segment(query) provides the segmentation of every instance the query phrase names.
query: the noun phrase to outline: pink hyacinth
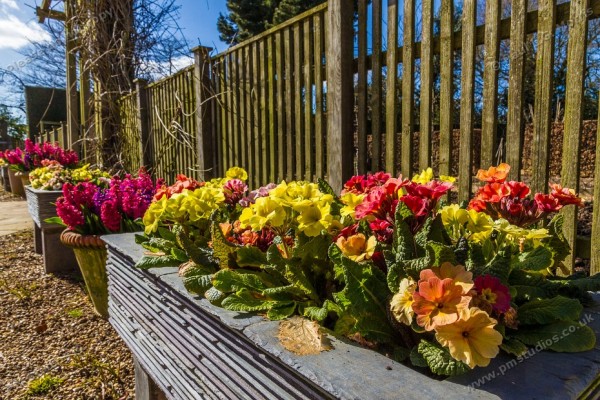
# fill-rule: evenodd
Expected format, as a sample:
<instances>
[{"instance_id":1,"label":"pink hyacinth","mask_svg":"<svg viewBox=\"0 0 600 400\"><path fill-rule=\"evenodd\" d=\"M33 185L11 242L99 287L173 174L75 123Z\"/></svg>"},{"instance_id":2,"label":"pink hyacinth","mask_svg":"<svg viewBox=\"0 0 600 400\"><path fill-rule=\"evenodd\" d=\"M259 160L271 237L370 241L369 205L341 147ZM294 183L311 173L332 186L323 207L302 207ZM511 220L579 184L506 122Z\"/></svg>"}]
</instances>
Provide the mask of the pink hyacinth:
<instances>
[{"instance_id":1,"label":"pink hyacinth","mask_svg":"<svg viewBox=\"0 0 600 400\"><path fill-rule=\"evenodd\" d=\"M85 221L83 213L80 208L75 205L67 200L63 196L57 199L56 208L57 214L67 226L71 229L76 229L76 228L84 225Z\"/></svg>"},{"instance_id":2,"label":"pink hyacinth","mask_svg":"<svg viewBox=\"0 0 600 400\"><path fill-rule=\"evenodd\" d=\"M119 212L118 206L116 201L109 201L102 204L101 209L100 217L102 222L109 231L114 232L119 232L121 227L121 222L122 218Z\"/></svg>"}]
</instances>

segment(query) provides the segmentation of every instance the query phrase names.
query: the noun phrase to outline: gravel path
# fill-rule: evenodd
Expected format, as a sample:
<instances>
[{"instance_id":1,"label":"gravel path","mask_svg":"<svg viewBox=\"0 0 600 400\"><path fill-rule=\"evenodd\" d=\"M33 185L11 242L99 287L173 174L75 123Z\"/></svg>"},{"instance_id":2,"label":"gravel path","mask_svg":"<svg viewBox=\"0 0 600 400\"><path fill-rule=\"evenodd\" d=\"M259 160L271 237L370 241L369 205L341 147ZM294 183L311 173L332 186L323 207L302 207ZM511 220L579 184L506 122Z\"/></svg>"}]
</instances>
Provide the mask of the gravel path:
<instances>
[{"instance_id":1,"label":"gravel path","mask_svg":"<svg viewBox=\"0 0 600 400\"><path fill-rule=\"evenodd\" d=\"M41 257L33 252L32 231L23 231L18 233L0 237L0 400L7 400L33 398L44 399L134 399L133 363L130 352L108 323L93 314L91 304L86 296L81 278L70 276L59 277L44 274ZM50 389L36 396L32 396L31 382L45 376L47 383L53 381Z\"/></svg>"}]
</instances>

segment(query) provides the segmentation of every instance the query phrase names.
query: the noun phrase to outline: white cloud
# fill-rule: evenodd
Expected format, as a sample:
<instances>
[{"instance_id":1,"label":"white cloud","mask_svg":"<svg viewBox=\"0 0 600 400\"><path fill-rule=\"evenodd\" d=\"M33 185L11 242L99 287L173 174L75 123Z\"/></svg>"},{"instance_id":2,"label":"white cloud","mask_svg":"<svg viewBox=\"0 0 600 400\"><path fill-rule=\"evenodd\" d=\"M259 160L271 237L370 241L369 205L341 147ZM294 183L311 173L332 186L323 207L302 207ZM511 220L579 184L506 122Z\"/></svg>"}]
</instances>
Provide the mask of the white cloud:
<instances>
[{"instance_id":1,"label":"white cloud","mask_svg":"<svg viewBox=\"0 0 600 400\"><path fill-rule=\"evenodd\" d=\"M0 50L5 49L19 49L28 45L31 41L35 42L50 41L51 39L50 35L35 21L25 22L13 15L10 14L0 18ZM0 4L11 6L13 0L0 0Z\"/></svg>"},{"instance_id":2,"label":"white cloud","mask_svg":"<svg viewBox=\"0 0 600 400\"><path fill-rule=\"evenodd\" d=\"M17 10L18 8L18 6L16 0L0 0L0 9L3 8L9 8Z\"/></svg>"}]
</instances>

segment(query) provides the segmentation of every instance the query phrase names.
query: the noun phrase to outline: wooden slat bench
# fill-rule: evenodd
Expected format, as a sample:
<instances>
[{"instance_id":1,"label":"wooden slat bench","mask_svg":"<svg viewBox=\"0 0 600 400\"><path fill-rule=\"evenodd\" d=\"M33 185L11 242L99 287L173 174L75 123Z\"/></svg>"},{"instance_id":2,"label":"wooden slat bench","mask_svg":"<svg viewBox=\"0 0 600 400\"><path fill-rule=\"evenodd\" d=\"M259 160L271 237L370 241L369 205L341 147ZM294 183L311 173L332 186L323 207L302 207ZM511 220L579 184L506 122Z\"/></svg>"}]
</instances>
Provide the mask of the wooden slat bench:
<instances>
[{"instance_id":1,"label":"wooden slat bench","mask_svg":"<svg viewBox=\"0 0 600 400\"><path fill-rule=\"evenodd\" d=\"M104 236L108 246L109 306L110 322L131 350L136 361L136 399L315 399L328 398L351 399L400 399L423 398L466 399L532 399L598 398L597 380L600 373L600 344L592 351L576 354L542 352L520 362L501 355L487 368L475 370L466 375L442 381L433 379L368 349L332 337L334 349L316 356L297 356L282 348L277 338L278 323L256 316L231 312L211 305L207 300L190 295L184 287L176 268L153 269L146 271L135 269L134 264L143 254L143 249L135 244L133 234ZM600 334L600 307L584 310L593 329Z\"/></svg>"}]
</instances>

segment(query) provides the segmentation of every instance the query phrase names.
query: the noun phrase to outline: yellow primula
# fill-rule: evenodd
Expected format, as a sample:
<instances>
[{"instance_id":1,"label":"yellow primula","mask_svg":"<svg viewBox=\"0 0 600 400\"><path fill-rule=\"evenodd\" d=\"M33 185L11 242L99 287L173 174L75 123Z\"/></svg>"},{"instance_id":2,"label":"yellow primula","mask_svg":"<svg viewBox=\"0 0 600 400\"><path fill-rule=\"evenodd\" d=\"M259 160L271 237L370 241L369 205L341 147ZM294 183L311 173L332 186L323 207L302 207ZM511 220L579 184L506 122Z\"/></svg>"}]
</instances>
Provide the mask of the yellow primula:
<instances>
[{"instance_id":1,"label":"yellow primula","mask_svg":"<svg viewBox=\"0 0 600 400\"><path fill-rule=\"evenodd\" d=\"M540 228L542 229L531 229L527 230L527 234L525 236L525 240L531 241L531 244L532 242L534 248L540 246L543 239L551 237L548 230L544 228Z\"/></svg>"},{"instance_id":2,"label":"yellow primula","mask_svg":"<svg viewBox=\"0 0 600 400\"><path fill-rule=\"evenodd\" d=\"M406 325L411 325L413 320L414 314L412 307L414 301L413 297L417 284L410 278L405 278L400 282L399 291L392 298L390 304L390 310L392 314L397 321Z\"/></svg>"},{"instance_id":3,"label":"yellow primula","mask_svg":"<svg viewBox=\"0 0 600 400\"><path fill-rule=\"evenodd\" d=\"M275 227L281 227L285 222L288 216L286 210L280 202L270 197L264 197L256 199L256 202L249 207L244 209L240 217L240 221L243 227L250 226L254 231L258 231L266 226Z\"/></svg>"},{"instance_id":4,"label":"yellow primula","mask_svg":"<svg viewBox=\"0 0 600 400\"><path fill-rule=\"evenodd\" d=\"M344 204L340 211L342 217L348 217L355 218L355 208L362 203L367 194L356 194L351 192L347 192L341 196L341 200Z\"/></svg>"},{"instance_id":5,"label":"yellow primula","mask_svg":"<svg viewBox=\"0 0 600 400\"><path fill-rule=\"evenodd\" d=\"M452 183L456 182L457 178L452 176L440 175L439 179L444 182L447 182Z\"/></svg>"},{"instance_id":6,"label":"yellow primula","mask_svg":"<svg viewBox=\"0 0 600 400\"><path fill-rule=\"evenodd\" d=\"M320 235L323 230L327 230L333 221L333 217L330 212L331 202L327 199L323 199L319 201L305 200L298 202L294 205L294 210L299 214L297 218L298 226L298 230L307 236L312 237Z\"/></svg>"},{"instance_id":7,"label":"yellow primula","mask_svg":"<svg viewBox=\"0 0 600 400\"><path fill-rule=\"evenodd\" d=\"M440 213L443 223L450 235L453 239L457 240L463 235L464 231L464 225L469 221L468 215L468 211L460 207L456 204L451 204L440 209L439 213Z\"/></svg>"},{"instance_id":8,"label":"yellow primula","mask_svg":"<svg viewBox=\"0 0 600 400\"><path fill-rule=\"evenodd\" d=\"M461 318L457 321L453 323L437 327L435 336L438 342L443 346L448 348L452 357L465 363L471 368L477 366L484 367L489 365L491 359L497 356L503 339L502 334L494 329L497 321L489 316L485 311L475 307L466 310L461 314Z\"/></svg>"},{"instance_id":9,"label":"yellow primula","mask_svg":"<svg viewBox=\"0 0 600 400\"><path fill-rule=\"evenodd\" d=\"M426 184L434 179L433 169L430 167L421 172L420 174L415 175L412 179L413 182L420 184Z\"/></svg>"},{"instance_id":10,"label":"yellow primula","mask_svg":"<svg viewBox=\"0 0 600 400\"><path fill-rule=\"evenodd\" d=\"M190 221L195 222L204 219L208 219L214 211L218 209L226 201L222 189L218 188L204 186L195 190L192 192L185 190L184 191L181 202L181 209L185 211L189 216Z\"/></svg>"},{"instance_id":11,"label":"yellow primula","mask_svg":"<svg viewBox=\"0 0 600 400\"><path fill-rule=\"evenodd\" d=\"M494 227L494 222L490 216L482 212L478 212L474 210L468 210L468 219L466 227L468 231L472 233L469 239L474 241L479 242L486 240L491 234Z\"/></svg>"},{"instance_id":12,"label":"yellow primula","mask_svg":"<svg viewBox=\"0 0 600 400\"><path fill-rule=\"evenodd\" d=\"M248 178L248 173L243 168L237 167L231 167L226 173L226 177L225 175L226 180L239 179L245 182Z\"/></svg>"},{"instance_id":13,"label":"yellow primula","mask_svg":"<svg viewBox=\"0 0 600 400\"><path fill-rule=\"evenodd\" d=\"M364 234L359 233L346 238L342 236L338 239L336 243L343 255L357 262L361 262L370 259L374 254L377 243L376 237L372 236L367 239Z\"/></svg>"},{"instance_id":14,"label":"yellow primula","mask_svg":"<svg viewBox=\"0 0 600 400\"><path fill-rule=\"evenodd\" d=\"M294 202L306 200L317 200L321 198L323 194L319 189L317 184L305 182L292 182L287 185L287 195L291 200L291 202Z\"/></svg>"},{"instance_id":15,"label":"yellow primula","mask_svg":"<svg viewBox=\"0 0 600 400\"><path fill-rule=\"evenodd\" d=\"M143 217L143 221L145 228L144 230L147 235L157 231L161 219L167 208L168 199L164 195L160 200L155 202L151 204L145 213Z\"/></svg>"}]
</instances>

